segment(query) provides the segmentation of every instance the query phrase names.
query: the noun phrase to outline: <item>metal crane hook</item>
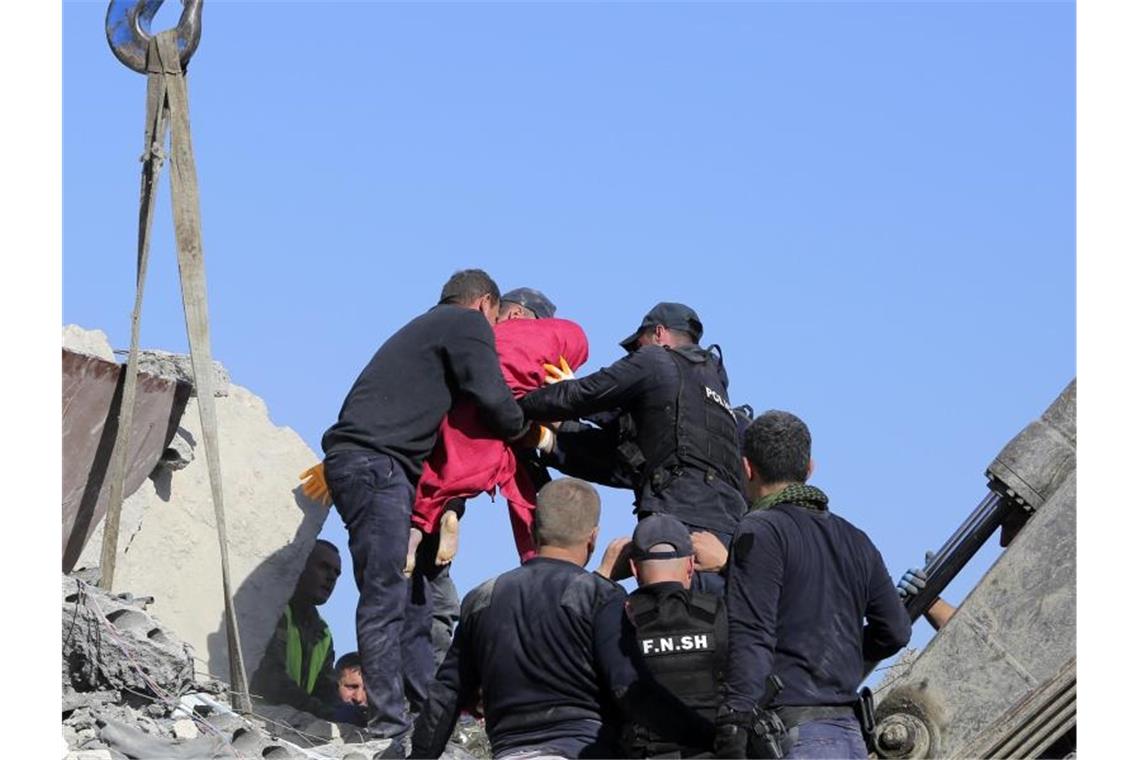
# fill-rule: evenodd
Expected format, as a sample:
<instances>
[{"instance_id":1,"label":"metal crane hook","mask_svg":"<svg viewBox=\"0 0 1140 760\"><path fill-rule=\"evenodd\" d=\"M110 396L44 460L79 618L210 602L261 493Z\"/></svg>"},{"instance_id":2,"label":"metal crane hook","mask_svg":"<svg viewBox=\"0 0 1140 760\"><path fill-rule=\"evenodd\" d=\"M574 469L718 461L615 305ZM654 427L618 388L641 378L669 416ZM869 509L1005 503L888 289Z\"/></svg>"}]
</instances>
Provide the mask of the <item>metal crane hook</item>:
<instances>
[{"instance_id":1,"label":"metal crane hook","mask_svg":"<svg viewBox=\"0 0 1140 760\"><path fill-rule=\"evenodd\" d=\"M148 44L151 38L150 24L164 0L112 0L109 5L105 25L107 38L113 54L126 66L139 73L146 73L146 60ZM184 70L199 43L201 34L201 16L203 0L182 0L183 11L176 29L177 44L180 54L181 65Z\"/></svg>"}]
</instances>

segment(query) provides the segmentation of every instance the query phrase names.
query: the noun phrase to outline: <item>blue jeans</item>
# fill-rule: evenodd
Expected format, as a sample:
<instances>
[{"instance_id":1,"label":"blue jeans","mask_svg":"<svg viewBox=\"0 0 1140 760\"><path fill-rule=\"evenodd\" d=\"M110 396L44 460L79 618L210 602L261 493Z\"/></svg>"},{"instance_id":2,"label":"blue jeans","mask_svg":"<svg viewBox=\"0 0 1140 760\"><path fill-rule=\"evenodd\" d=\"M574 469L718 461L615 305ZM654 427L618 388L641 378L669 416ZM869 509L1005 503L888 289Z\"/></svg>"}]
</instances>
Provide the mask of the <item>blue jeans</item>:
<instances>
[{"instance_id":1,"label":"blue jeans","mask_svg":"<svg viewBox=\"0 0 1140 760\"><path fill-rule=\"evenodd\" d=\"M401 466L386 454L361 450L332 451L325 459L325 473L332 499L347 529L354 576L360 594L356 614L356 631L365 688L374 712L368 729L375 737L402 738L410 731L414 715L426 699L427 689L434 672L431 643L432 596L424 576L418 569L409 582L404 572L414 490Z\"/></svg>"},{"instance_id":2,"label":"blue jeans","mask_svg":"<svg viewBox=\"0 0 1140 760\"><path fill-rule=\"evenodd\" d=\"M868 754L862 735L858 720L853 717L832 718L809 721L794 727L789 733L789 737L793 742L785 757L789 759L831 760L838 758L867 758Z\"/></svg>"}]
</instances>

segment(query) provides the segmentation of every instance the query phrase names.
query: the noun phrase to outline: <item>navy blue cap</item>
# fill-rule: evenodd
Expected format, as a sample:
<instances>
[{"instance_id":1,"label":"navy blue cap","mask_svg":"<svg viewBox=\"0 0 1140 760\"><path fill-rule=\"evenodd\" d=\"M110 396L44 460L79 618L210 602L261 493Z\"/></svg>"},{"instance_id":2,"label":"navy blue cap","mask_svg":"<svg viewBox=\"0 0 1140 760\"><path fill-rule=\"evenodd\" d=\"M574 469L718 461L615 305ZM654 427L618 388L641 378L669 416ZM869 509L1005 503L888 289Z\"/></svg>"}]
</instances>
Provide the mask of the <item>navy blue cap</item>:
<instances>
[{"instance_id":1,"label":"navy blue cap","mask_svg":"<svg viewBox=\"0 0 1140 760\"><path fill-rule=\"evenodd\" d=\"M537 318L552 318L556 311L555 305L541 292L535 289L523 287L509 291L501 296L500 302L509 302L518 304L534 312Z\"/></svg>"},{"instance_id":2,"label":"navy blue cap","mask_svg":"<svg viewBox=\"0 0 1140 760\"><path fill-rule=\"evenodd\" d=\"M693 546L688 528L677 519L667 514L655 513L641 519L634 531L631 544L631 557L637 561L686 557L693 554ZM661 551L651 552L651 548L659 544L668 544L674 547L673 551Z\"/></svg>"},{"instance_id":3,"label":"navy blue cap","mask_svg":"<svg viewBox=\"0 0 1140 760\"><path fill-rule=\"evenodd\" d=\"M669 329L687 331L698 343L703 333L703 326L696 312L685 304L671 302L661 302L656 305L645 315L640 326L632 335L621 341L620 345L627 351L632 351L637 348L636 344L639 336L644 330L654 327L659 324Z\"/></svg>"}]
</instances>

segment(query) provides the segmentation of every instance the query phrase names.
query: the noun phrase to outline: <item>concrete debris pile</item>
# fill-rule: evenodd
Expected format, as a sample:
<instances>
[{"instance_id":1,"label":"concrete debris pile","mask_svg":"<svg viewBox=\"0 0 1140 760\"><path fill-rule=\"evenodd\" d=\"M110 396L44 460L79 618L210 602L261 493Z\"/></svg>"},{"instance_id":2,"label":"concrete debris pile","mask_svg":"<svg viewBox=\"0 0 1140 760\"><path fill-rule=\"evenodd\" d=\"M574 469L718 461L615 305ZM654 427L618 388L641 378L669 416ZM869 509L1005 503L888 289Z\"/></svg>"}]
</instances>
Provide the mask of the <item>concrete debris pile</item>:
<instances>
[{"instance_id":1,"label":"concrete debris pile","mask_svg":"<svg viewBox=\"0 0 1140 760\"><path fill-rule=\"evenodd\" d=\"M241 716L232 710L225 682L195 674L194 650L146 611L153 598L109 594L79 577L63 577L62 686L62 728L70 753L65 760L117 760L132 759L211 760L221 758L372 760L390 748L387 740L368 740L359 728L330 723L286 706L256 704L253 716ZM481 723L466 717L459 725L444 757L453 760L490 757L490 747Z\"/></svg>"}]
</instances>

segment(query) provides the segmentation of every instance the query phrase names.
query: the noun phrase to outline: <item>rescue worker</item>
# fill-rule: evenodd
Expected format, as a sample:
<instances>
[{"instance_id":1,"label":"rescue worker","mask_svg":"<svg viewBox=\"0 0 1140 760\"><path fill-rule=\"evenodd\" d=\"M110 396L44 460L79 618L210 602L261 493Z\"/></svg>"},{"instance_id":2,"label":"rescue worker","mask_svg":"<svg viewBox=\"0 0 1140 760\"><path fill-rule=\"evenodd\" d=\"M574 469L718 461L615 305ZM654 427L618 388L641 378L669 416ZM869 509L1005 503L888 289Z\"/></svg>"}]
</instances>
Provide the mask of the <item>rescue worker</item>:
<instances>
[{"instance_id":1,"label":"rescue worker","mask_svg":"<svg viewBox=\"0 0 1140 760\"><path fill-rule=\"evenodd\" d=\"M410 580L404 575L414 490L425 458L431 453L443 417L460 398L472 400L489 434L508 439L520 437L526 429L522 414L502 376L491 329L500 308L498 286L484 271L475 269L457 272L444 284L438 304L397 331L380 347L350 389L337 420L322 437L325 477L329 491L348 532L354 575L360 594L356 617L357 637L368 699L374 709L368 731L377 738L405 739L413 724L404 698L415 712L423 701L434 668L430 640L432 597L425 574L435 571L434 557L424 557Z\"/></svg>"},{"instance_id":2,"label":"rescue worker","mask_svg":"<svg viewBox=\"0 0 1140 760\"><path fill-rule=\"evenodd\" d=\"M697 313L684 304L663 302L650 309L635 332L620 343L629 354L608 367L576 380L568 372L562 381L524 396L519 403L528 419L547 422L584 418L602 412L622 411L622 420L597 429L591 428L559 433L554 448L574 447L585 459L589 448L620 453L627 466L626 476L615 477L614 468L598 460L593 470L604 485L633 485L636 515L640 518L659 512L673 515L691 529L711 532L726 546L746 506L741 490L741 472L736 420L726 392L728 380L718 353L698 346L704 330ZM697 587L716 591L724 586L719 575L702 573Z\"/></svg>"},{"instance_id":3,"label":"rescue worker","mask_svg":"<svg viewBox=\"0 0 1140 760\"><path fill-rule=\"evenodd\" d=\"M300 577L250 682L250 690L268 703L285 704L331 721L339 703L332 636L327 625L316 609L330 598L341 571L340 551L331 543L319 538L308 558Z\"/></svg>"},{"instance_id":4,"label":"rescue worker","mask_svg":"<svg viewBox=\"0 0 1140 760\"><path fill-rule=\"evenodd\" d=\"M453 469L463 464L452 459L449 470L445 445L449 432L448 421L458 412L452 409L445 420L432 453L425 462L413 505L412 528L405 571L410 574L415 563L425 527L430 534L438 527L435 539L435 563L440 569L425 568L433 596L433 608L431 636L435 667L439 666L449 646L454 628L459 616L460 602L454 583L450 577L450 562L458 551L459 521L465 511L465 498L443 492L443 475L454 476ZM500 330L501 324L518 320L551 319L557 308L541 291L524 287L509 291L502 296L495 326L497 352L503 357L503 336ZM543 466L538 464L534 449L520 448L511 451L518 464L525 472L519 479L529 477L528 491L531 511L533 507L533 493L551 479ZM521 556L530 545L529 519L517 513L518 499L512 504L508 498L512 527L519 547L521 522L527 527L523 536L527 546L519 549ZM493 447L494 442L481 433L479 437L483 446ZM429 486L437 498L430 501L425 498ZM471 423L471 410L468 406L466 413L459 409ZM512 375L504 365L504 377L510 379ZM430 549L426 546L422 553L431 555ZM436 514L431 513L433 500ZM582 346L586 343L582 333ZM558 361L556 356L549 361ZM437 513L442 505L442 514Z\"/></svg>"},{"instance_id":5,"label":"rescue worker","mask_svg":"<svg viewBox=\"0 0 1140 760\"><path fill-rule=\"evenodd\" d=\"M783 411L767 411L750 424L744 438L744 469L752 506L735 533L730 550L726 594L731 668L728 675L726 697L717 715L716 756L745 758L754 720L770 675L776 674L784 685L768 706L781 719L787 735L766 737L780 744L786 757L867 758L867 752L855 707L865 660L879 661L892 655L908 643L912 625L877 549L863 532L829 510L825 492L805 484L813 469L810 431L798 417Z\"/></svg>"},{"instance_id":6,"label":"rescue worker","mask_svg":"<svg viewBox=\"0 0 1140 760\"><path fill-rule=\"evenodd\" d=\"M722 596L691 590L694 567L694 547L687 528L672 516L657 513L639 521L629 545L630 567L639 587L627 599L624 638L642 659L653 680L711 723L721 700L728 656L727 621ZM674 730L663 733L634 721L627 725L623 738L626 749L633 757L711 757L712 748L709 735L686 735Z\"/></svg>"},{"instance_id":7,"label":"rescue worker","mask_svg":"<svg viewBox=\"0 0 1140 760\"><path fill-rule=\"evenodd\" d=\"M1006 548L1025 525L1033 513L1025 509L1015 507L1010 509L1001 523L999 542L1000 548ZM925 568L910 568L902 576L896 587L900 597L905 604L913 597L918 595L925 587L928 579ZM935 598L923 612L923 616L936 632L944 627L955 613L958 608L939 597ZM934 552L927 551L925 559L928 567Z\"/></svg>"},{"instance_id":8,"label":"rescue worker","mask_svg":"<svg viewBox=\"0 0 1140 760\"><path fill-rule=\"evenodd\" d=\"M699 720L675 701L643 693L631 652L619 646L625 593L619 585L584 568L596 547L600 501L596 490L584 481L566 477L545 485L538 494L534 531L539 554L519 567L481 585L464 597L458 630L431 691L430 698L415 727L412 756L435 758L443 752L461 710L474 711L480 699L494 758L501 760L522 756L549 755L568 758L621 756L616 742L623 714L613 708L632 710L643 704L662 720L681 725ZM711 739L711 725L706 724L706 732Z\"/></svg>"},{"instance_id":9,"label":"rescue worker","mask_svg":"<svg viewBox=\"0 0 1140 760\"><path fill-rule=\"evenodd\" d=\"M450 563L457 549L460 505L468 498L483 492L494 494L497 490L505 497L520 561L524 561L534 554L531 525L536 488L526 467L519 467L519 452L507 443L489 436L470 403L455 405L444 419L434 450L424 463L423 472L417 487L412 514L414 544L420 536L439 534L439 546L435 560L436 564ZM542 386L546 378L544 364L566 361L572 369L581 366L588 358L588 342L582 328L573 321L551 317L539 319L517 318L500 321L494 326L495 342L503 375L516 398ZM553 432L542 431L546 441L553 441Z\"/></svg>"},{"instance_id":10,"label":"rescue worker","mask_svg":"<svg viewBox=\"0 0 1140 760\"><path fill-rule=\"evenodd\" d=\"M334 711L333 720L360 726L366 725L367 711L367 698L362 676L359 652L351 652L342 656L336 663L334 667L337 680L337 693L340 702Z\"/></svg>"}]
</instances>

